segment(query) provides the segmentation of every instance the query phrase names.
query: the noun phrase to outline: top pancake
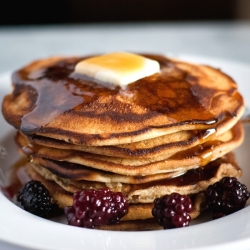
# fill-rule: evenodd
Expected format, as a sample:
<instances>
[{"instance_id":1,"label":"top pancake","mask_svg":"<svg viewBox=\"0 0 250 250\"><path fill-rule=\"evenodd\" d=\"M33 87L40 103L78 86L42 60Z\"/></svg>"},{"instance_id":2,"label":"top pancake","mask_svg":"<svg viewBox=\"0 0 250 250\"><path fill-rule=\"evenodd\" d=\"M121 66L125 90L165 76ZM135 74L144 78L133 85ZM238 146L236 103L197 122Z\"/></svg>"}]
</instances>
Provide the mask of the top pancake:
<instances>
[{"instance_id":1,"label":"top pancake","mask_svg":"<svg viewBox=\"0 0 250 250\"><path fill-rule=\"evenodd\" d=\"M197 65L173 60L157 55L144 55L160 62L161 72L144 78L130 84L124 89L94 82L74 73L74 67L82 58L51 58L37 61L14 73L12 77L13 92L5 97L2 105L3 115L9 123L27 135L38 135L66 141L75 144L81 144L90 146L115 145L134 142L157 137L163 135L184 130L206 129L214 127L219 135L229 129L239 120L244 108L244 102L238 91L236 83L229 77L219 70L203 65Z\"/></svg>"}]
</instances>

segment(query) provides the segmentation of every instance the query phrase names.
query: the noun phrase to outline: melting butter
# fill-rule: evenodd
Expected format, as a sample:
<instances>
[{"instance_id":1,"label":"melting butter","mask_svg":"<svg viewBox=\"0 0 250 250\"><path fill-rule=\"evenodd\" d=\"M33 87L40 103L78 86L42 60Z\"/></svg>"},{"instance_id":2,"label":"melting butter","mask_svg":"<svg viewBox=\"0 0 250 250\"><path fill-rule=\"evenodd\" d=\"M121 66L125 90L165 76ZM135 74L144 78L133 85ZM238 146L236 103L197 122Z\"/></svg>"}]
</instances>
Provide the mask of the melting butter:
<instances>
[{"instance_id":1,"label":"melting butter","mask_svg":"<svg viewBox=\"0 0 250 250\"><path fill-rule=\"evenodd\" d=\"M140 79L154 74L160 71L160 64L156 61L136 54L124 52L114 52L116 53L111 53L89 58L81 61L75 66L75 72L97 80L99 81L106 82L123 87L130 83Z\"/></svg>"}]
</instances>

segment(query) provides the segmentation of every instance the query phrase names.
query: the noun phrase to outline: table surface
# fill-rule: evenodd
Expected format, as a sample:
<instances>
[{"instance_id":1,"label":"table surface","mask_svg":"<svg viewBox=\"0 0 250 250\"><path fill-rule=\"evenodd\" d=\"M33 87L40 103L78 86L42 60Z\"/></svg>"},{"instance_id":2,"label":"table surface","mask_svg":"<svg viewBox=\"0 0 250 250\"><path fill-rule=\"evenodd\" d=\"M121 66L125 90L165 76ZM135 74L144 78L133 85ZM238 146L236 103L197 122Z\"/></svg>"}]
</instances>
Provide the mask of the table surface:
<instances>
[{"instance_id":1,"label":"table surface","mask_svg":"<svg viewBox=\"0 0 250 250\"><path fill-rule=\"evenodd\" d=\"M82 55L96 53L103 53L117 51L146 52L163 53L171 56L190 55L204 56L250 64L250 22L186 22L170 23L172 22L160 23L137 23L115 24L101 24L37 26L0 27L0 74L6 72L10 72L26 64L33 60L49 56L66 55ZM0 242L0 249L9 250L23 250L25 249Z\"/></svg>"},{"instance_id":2,"label":"table surface","mask_svg":"<svg viewBox=\"0 0 250 250\"><path fill-rule=\"evenodd\" d=\"M0 73L18 68L34 59L55 55L73 55L110 52L115 51L126 51L167 53L175 55L184 54L199 55L250 63L250 22L238 23L232 22L196 23L188 22L173 23L130 23L126 24L78 25L50 26L0 27Z\"/></svg>"}]
</instances>

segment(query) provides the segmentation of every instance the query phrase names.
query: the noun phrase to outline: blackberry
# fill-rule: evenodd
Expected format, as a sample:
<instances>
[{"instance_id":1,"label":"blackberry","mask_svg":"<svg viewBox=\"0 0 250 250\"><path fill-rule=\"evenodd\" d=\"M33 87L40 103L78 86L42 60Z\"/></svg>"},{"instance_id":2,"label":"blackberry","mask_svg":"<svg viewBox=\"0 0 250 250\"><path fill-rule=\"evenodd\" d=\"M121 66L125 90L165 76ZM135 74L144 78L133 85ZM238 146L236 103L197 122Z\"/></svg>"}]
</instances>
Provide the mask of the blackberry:
<instances>
[{"instance_id":1,"label":"blackberry","mask_svg":"<svg viewBox=\"0 0 250 250\"><path fill-rule=\"evenodd\" d=\"M119 222L120 218L124 216L128 211L128 203L122 193L118 192L116 193L111 191L107 188L102 188L97 190L93 189L85 189L81 191L74 193L73 198L73 205L65 208L65 213L67 217L68 223L70 225L81 227L89 228L93 228L97 226L108 224L114 224Z\"/></svg>"},{"instance_id":2,"label":"blackberry","mask_svg":"<svg viewBox=\"0 0 250 250\"><path fill-rule=\"evenodd\" d=\"M181 195L177 193L173 193L169 195L166 195L160 198L156 198L154 202L154 207L152 210L152 214L155 218L157 220L158 224L164 227L164 229L183 227L188 226L191 220L190 213L192 209L192 203L191 199L187 196Z\"/></svg>"},{"instance_id":3,"label":"blackberry","mask_svg":"<svg viewBox=\"0 0 250 250\"><path fill-rule=\"evenodd\" d=\"M37 215L41 217L47 217L51 215L54 210L58 206L50 201L52 200L52 199L48 191L42 183L38 181L32 180L25 184L18 192L17 197L17 201L20 202L20 206L25 210L33 214Z\"/></svg>"},{"instance_id":4,"label":"blackberry","mask_svg":"<svg viewBox=\"0 0 250 250\"><path fill-rule=\"evenodd\" d=\"M210 208L213 212L213 218L216 219L235 212L243 208L247 201L250 196L250 194L245 185L240 183L236 178L232 177L224 177L219 181L208 187L205 193L206 200L208 208Z\"/></svg>"}]
</instances>

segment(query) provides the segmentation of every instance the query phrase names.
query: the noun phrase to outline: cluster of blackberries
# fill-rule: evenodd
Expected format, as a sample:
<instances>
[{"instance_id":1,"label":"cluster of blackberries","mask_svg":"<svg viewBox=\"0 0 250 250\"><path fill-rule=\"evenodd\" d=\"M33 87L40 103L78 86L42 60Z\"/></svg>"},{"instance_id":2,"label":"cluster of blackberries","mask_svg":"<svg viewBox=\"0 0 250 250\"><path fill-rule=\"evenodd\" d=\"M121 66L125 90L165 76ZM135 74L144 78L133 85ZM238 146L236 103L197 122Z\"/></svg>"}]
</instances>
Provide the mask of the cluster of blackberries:
<instances>
[{"instance_id":1,"label":"cluster of blackberries","mask_svg":"<svg viewBox=\"0 0 250 250\"><path fill-rule=\"evenodd\" d=\"M73 205L65 208L65 213L67 217L68 221L70 225L88 228L93 228L96 226L118 223L120 219L128 212L128 203L125 198L123 194L119 192L115 193L106 188L96 190L92 189L84 190L74 193L73 198Z\"/></svg>"},{"instance_id":2,"label":"cluster of blackberries","mask_svg":"<svg viewBox=\"0 0 250 250\"><path fill-rule=\"evenodd\" d=\"M73 198L73 205L65 208L65 212L69 224L75 226L90 228L101 225L118 223L123 216L127 214L128 210L128 203L123 194L119 192L115 193L106 188L96 190L92 189L84 190L74 193ZM250 196L250 193L245 185L240 183L236 178L230 177L224 177L222 180L210 185L204 193L205 195L207 207L212 210L214 219L230 214L243 208ZM164 229L182 227L188 226L191 220L190 213L193 207L191 199L187 196L176 193L171 194L155 199L152 214L156 220ZM56 210L58 210L58 206L54 204L48 191L41 182L32 180L19 190L17 196L17 200L23 209L41 217L48 217Z\"/></svg>"}]
</instances>

